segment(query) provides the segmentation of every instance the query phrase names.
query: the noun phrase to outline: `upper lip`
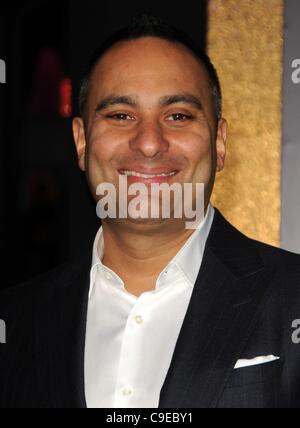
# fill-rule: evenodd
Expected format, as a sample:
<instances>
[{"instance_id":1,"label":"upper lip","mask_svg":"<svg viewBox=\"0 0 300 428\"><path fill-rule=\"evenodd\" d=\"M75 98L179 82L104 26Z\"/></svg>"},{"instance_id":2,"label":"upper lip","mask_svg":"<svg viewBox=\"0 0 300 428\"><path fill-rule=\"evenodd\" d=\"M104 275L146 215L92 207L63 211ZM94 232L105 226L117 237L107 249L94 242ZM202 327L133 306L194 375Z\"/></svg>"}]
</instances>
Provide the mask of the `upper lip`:
<instances>
[{"instance_id":1,"label":"upper lip","mask_svg":"<svg viewBox=\"0 0 300 428\"><path fill-rule=\"evenodd\" d=\"M156 175L163 174L168 174L174 172L178 172L179 170L175 167L162 167L150 168L146 168L139 166L132 166L130 167L126 167L119 169L119 172L129 171L136 172L142 174L147 174L151 175L158 174Z\"/></svg>"}]
</instances>

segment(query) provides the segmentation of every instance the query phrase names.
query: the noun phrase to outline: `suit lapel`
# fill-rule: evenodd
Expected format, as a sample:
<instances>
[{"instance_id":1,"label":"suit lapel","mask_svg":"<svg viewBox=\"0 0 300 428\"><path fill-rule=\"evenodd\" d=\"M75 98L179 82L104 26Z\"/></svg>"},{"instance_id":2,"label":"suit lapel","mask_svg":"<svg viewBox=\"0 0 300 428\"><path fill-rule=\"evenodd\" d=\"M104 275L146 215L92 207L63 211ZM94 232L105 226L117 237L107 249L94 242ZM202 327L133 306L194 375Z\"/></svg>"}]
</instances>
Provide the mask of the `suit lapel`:
<instances>
[{"instance_id":1,"label":"suit lapel","mask_svg":"<svg viewBox=\"0 0 300 428\"><path fill-rule=\"evenodd\" d=\"M182 329L180 333L170 368L161 392L159 408L203 408L216 407L230 375L246 344L261 308L268 285L266 278L266 270L253 242L242 235L227 222L216 209L215 219L208 239L201 267Z\"/></svg>"},{"instance_id":2,"label":"suit lapel","mask_svg":"<svg viewBox=\"0 0 300 428\"><path fill-rule=\"evenodd\" d=\"M36 375L39 383L39 399L42 407L67 408L86 407L84 388L84 356L86 321L89 285L90 258L86 257L69 266L59 277L54 284L48 285L47 295L41 294L38 298L36 338L37 371Z\"/></svg>"}]
</instances>

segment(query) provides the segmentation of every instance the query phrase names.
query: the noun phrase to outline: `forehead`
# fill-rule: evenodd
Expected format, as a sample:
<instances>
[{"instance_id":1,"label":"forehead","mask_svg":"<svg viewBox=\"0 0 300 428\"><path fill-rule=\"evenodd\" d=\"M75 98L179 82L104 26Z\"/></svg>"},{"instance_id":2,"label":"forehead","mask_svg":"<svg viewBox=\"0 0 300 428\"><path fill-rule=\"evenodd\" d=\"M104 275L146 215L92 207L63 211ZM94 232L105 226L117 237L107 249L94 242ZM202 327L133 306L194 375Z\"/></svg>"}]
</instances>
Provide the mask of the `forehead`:
<instances>
[{"instance_id":1,"label":"forehead","mask_svg":"<svg viewBox=\"0 0 300 428\"><path fill-rule=\"evenodd\" d=\"M181 44L168 41L153 37L147 37L136 40L121 42L114 46L107 52L103 56L99 61L92 74L90 90L91 97L108 95L112 92L120 92L136 93L145 91L153 95L157 93L161 95L175 91L183 91L196 92L200 95L210 91L210 82L205 68L190 50Z\"/></svg>"}]
</instances>

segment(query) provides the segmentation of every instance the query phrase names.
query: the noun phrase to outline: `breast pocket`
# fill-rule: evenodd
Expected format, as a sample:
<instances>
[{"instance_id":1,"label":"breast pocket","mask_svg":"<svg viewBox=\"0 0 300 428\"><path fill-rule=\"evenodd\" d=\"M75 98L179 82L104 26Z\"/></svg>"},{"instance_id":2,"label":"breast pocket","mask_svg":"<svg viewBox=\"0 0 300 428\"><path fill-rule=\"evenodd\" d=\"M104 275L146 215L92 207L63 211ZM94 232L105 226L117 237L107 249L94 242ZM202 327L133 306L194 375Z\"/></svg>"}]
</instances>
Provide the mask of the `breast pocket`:
<instances>
[{"instance_id":1,"label":"breast pocket","mask_svg":"<svg viewBox=\"0 0 300 428\"><path fill-rule=\"evenodd\" d=\"M283 359L268 363L249 367L247 367L233 370L220 401L218 407L221 408L279 408L286 407L286 398L284 397L282 380L283 366Z\"/></svg>"}]
</instances>

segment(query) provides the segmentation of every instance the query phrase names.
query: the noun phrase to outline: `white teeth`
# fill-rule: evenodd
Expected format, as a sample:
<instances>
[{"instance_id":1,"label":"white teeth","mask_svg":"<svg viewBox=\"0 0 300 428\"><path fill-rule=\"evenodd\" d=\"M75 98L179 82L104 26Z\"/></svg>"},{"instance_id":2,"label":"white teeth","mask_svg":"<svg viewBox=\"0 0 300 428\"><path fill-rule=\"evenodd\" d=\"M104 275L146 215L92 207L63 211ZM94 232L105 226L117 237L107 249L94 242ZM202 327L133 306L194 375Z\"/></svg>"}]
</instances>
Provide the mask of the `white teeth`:
<instances>
[{"instance_id":1,"label":"white teeth","mask_svg":"<svg viewBox=\"0 0 300 428\"><path fill-rule=\"evenodd\" d=\"M148 179L160 177L165 177L174 176L176 173L176 171L170 172L172 173L164 174L166 173L150 175L151 174L144 174L133 171L123 171L122 174L128 176L128 177L133 176Z\"/></svg>"}]
</instances>

